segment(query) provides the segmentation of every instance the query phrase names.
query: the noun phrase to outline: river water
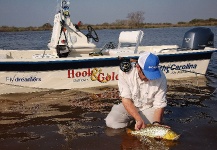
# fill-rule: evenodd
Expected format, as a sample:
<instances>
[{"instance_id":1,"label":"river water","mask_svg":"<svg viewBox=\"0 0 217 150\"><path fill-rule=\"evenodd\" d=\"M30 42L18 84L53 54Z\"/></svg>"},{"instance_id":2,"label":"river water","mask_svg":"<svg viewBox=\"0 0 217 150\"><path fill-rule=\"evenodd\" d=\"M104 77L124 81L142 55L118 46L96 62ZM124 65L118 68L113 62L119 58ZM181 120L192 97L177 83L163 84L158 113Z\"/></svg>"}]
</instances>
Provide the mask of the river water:
<instances>
[{"instance_id":1,"label":"river water","mask_svg":"<svg viewBox=\"0 0 217 150\"><path fill-rule=\"evenodd\" d=\"M165 110L164 123L181 135L179 140L174 142L153 140L148 141L140 140L127 134L124 129L117 130L113 130L105 126L104 119L110 110L112 105L119 102L117 87L106 87L77 90L59 90L45 91L33 93L22 93L16 94L0 95L0 149L23 149L21 150L29 149L33 150L44 149L65 150L70 149L105 150L136 149L134 150L151 149L158 149L189 150L216 149L217 145L216 141L217 137L217 73L217 53L213 54L208 69L207 76L191 78L187 80L173 81L168 81L168 91L167 95L168 101L168 105ZM26 32L0 33L0 49L47 49L47 44L51 35L50 31ZM181 46L184 33L192 27L186 27L184 28L168 28L142 29L144 32L144 39L141 45L159 45L176 44ZM100 41L96 47L101 47L108 42L117 42L118 37L121 30L97 30ZM217 35L217 27L210 27L214 33L216 39ZM215 45L217 45L217 39L215 41Z\"/></svg>"}]
</instances>

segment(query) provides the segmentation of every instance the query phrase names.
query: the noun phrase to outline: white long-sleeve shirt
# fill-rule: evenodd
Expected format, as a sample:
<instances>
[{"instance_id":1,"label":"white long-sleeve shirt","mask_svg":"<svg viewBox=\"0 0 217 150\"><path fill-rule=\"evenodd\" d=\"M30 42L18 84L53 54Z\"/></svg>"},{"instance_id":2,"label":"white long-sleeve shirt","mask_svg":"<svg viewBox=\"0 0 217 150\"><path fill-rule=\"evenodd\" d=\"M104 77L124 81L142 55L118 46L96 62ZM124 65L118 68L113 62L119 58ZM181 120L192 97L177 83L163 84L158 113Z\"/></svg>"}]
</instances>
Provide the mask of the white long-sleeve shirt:
<instances>
[{"instance_id":1,"label":"white long-sleeve shirt","mask_svg":"<svg viewBox=\"0 0 217 150\"><path fill-rule=\"evenodd\" d=\"M148 108L152 107L157 108L162 108L167 106L166 94L167 88L167 83L166 78L163 72L161 70L161 78L155 80L143 81L139 78L138 71L136 67L133 67L130 71L126 73L120 70L119 72L119 76L118 85L121 98L122 97L131 99L133 101L135 106L141 111Z\"/></svg>"}]
</instances>

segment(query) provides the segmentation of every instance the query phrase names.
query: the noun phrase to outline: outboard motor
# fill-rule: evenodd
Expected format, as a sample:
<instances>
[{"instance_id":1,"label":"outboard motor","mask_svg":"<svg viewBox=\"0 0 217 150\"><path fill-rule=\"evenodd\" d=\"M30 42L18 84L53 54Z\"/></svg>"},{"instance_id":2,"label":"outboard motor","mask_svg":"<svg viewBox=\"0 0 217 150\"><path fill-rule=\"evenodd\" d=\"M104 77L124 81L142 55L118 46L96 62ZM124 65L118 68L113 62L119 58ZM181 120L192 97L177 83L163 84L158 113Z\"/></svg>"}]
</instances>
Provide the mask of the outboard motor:
<instances>
[{"instance_id":1,"label":"outboard motor","mask_svg":"<svg viewBox=\"0 0 217 150\"><path fill-rule=\"evenodd\" d=\"M194 28L190 30L185 33L182 45L182 49L194 49L192 50L204 49L206 47L214 47L214 35L212 31L208 28L202 27L196 27L198 28Z\"/></svg>"}]
</instances>

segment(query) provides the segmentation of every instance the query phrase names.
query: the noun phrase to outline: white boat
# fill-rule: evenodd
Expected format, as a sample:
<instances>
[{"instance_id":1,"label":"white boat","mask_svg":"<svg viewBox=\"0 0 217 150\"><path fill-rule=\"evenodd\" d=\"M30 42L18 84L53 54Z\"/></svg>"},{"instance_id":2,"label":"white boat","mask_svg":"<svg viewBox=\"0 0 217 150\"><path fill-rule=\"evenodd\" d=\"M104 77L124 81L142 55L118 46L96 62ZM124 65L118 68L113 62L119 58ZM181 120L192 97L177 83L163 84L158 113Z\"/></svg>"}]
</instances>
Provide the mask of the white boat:
<instances>
[{"instance_id":1,"label":"white boat","mask_svg":"<svg viewBox=\"0 0 217 150\"><path fill-rule=\"evenodd\" d=\"M214 46L214 35L210 29L202 27L194 28L185 33L183 41L182 47L175 45L144 46L140 45L144 35L143 31L139 30L133 31L125 31L121 32L118 40L118 46L112 43L108 43L101 49L96 47L92 40L98 41L98 36L95 30L90 26L88 26L88 34L86 35L81 32L70 20L69 5L69 0L61 0L61 4L60 9L54 18L54 24L51 39L48 44L49 50L0 50L0 94L15 92L31 89L63 89L84 88L100 86L117 85L118 76L118 72L121 62L130 58L137 59L141 53L148 51L158 55L161 63L159 67L165 72L167 79L177 79L189 77L193 77L206 74L207 68L212 55L217 50ZM22 89L24 90L17 90L17 88Z\"/></svg>"}]
</instances>

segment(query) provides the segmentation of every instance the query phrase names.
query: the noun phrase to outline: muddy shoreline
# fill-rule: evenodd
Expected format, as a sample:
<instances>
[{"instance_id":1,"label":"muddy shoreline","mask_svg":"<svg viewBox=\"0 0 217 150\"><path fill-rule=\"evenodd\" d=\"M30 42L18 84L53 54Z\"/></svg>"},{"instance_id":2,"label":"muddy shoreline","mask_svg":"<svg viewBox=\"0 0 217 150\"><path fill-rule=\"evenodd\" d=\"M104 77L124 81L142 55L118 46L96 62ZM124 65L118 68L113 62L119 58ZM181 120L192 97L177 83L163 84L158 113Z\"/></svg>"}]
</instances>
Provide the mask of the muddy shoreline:
<instances>
[{"instance_id":1,"label":"muddy shoreline","mask_svg":"<svg viewBox=\"0 0 217 150\"><path fill-rule=\"evenodd\" d=\"M141 141L134 137L127 135L124 129L114 130L106 127L104 120L114 103L120 103L117 87L105 87L76 90L59 90L43 91L31 93L4 94L0 96L0 100L1 104L0 109L0 149L95 149L158 149L202 149L207 148L212 149L217 147L215 140L217 136L215 133L217 129L217 105L216 101L217 93L214 89L208 86L206 78L197 78L197 80L193 79L168 82L168 106L166 107L164 123L172 127L177 132L181 134L180 139L176 142L154 141Z\"/></svg>"}]
</instances>

